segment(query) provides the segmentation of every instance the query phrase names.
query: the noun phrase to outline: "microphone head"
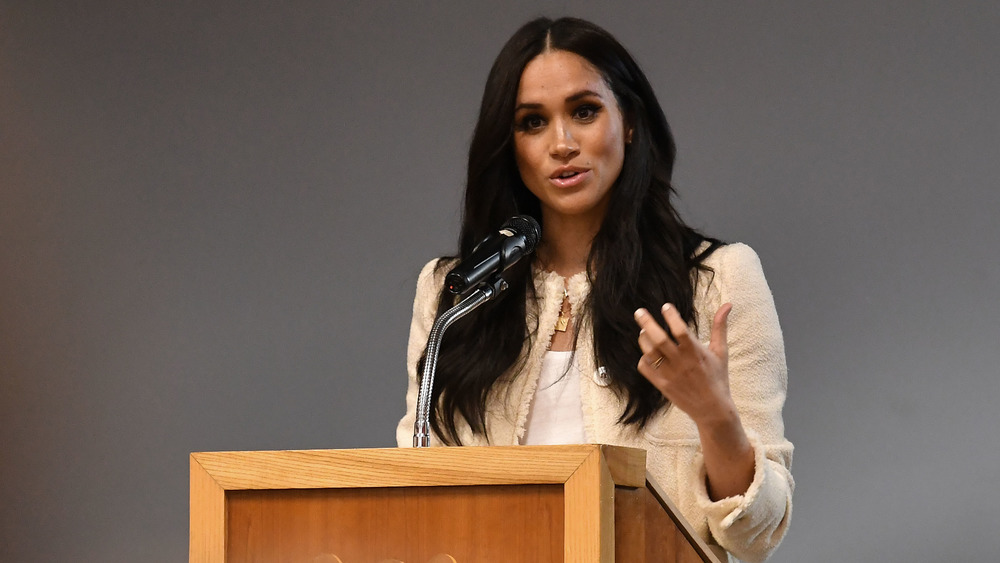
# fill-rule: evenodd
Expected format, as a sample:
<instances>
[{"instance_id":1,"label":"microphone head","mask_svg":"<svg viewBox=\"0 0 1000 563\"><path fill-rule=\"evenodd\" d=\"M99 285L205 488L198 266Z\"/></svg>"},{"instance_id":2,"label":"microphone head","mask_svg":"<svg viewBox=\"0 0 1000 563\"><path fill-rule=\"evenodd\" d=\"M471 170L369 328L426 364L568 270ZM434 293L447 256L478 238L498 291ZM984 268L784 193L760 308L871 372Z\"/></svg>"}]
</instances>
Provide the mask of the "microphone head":
<instances>
[{"instance_id":1,"label":"microphone head","mask_svg":"<svg viewBox=\"0 0 1000 563\"><path fill-rule=\"evenodd\" d=\"M473 250L472 254L455 267L446 275L445 282L447 289L454 294L461 294L493 276L497 276L525 256L532 253L540 240L540 226L533 217L526 215L514 216L504 223L498 232L486 238Z\"/></svg>"},{"instance_id":2,"label":"microphone head","mask_svg":"<svg viewBox=\"0 0 1000 563\"><path fill-rule=\"evenodd\" d=\"M534 251L540 239L541 230L537 221L532 217L528 215L518 215L507 220L500 229L508 229L517 233L523 236L525 240L525 254L529 254Z\"/></svg>"}]
</instances>

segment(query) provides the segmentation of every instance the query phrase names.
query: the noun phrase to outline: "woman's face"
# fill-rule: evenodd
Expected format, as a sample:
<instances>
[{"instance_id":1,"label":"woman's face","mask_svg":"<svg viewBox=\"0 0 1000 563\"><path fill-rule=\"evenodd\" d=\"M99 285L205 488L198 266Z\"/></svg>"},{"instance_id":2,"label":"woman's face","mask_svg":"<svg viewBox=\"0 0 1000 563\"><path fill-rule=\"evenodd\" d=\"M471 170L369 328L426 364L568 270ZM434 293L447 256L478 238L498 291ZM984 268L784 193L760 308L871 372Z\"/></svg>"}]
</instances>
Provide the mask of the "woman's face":
<instances>
[{"instance_id":1,"label":"woman's face","mask_svg":"<svg viewBox=\"0 0 1000 563\"><path fill-rule=\"evenodd\" d=\"M514 141L517 166L524 183L540 201L545 223L562 219L584 219L598 226L603 219L611 194L611 189L622 169L627 135L621 111L611 90L595 67L582 57L571 52L555 50L543 53L529 62L521 76L514 118Z\"/></svg>"}]
</instances>

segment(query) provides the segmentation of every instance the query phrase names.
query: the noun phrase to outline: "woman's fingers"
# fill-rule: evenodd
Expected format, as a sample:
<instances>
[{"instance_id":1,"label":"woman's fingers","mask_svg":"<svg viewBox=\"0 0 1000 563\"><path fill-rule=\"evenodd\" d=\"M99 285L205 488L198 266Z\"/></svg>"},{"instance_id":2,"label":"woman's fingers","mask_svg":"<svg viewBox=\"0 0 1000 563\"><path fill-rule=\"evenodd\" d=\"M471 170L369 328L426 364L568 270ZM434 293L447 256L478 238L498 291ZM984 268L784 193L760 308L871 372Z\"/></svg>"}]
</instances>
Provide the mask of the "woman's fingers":
<instances>
[{"instance_id":1,"label":"woman's fingers","mask_svg":"<svg viewBox=\"0 0 1000 563\"><path fill-rule=\"evenodd\" d=\"M728 344L727 340L728 326L728 318L732 308L732 303L725 303L719 309L714 317L709 349L716 357L723 361L728 361Z\"/></svg>"},{"instance_id":2,"label":"woman's fingers","mask_svg":"<svg viewBox=\"0 0 1000 563\"><path fill-rule=\"evenodd\" d=\"M676 346L667 333L655 320L647 310L640 309L635 312L636 322L640 328L639 339L640 348L646 358L647 363L652 364L663 358L667 358L675 352Z\"/></svg>"},{"instance_id":3,"label":"woman's fingers","mask_svg":"<svg viewBox=\"0 0 1000 563\"><path fill-rule=\"evenodd\" d=\"M726 303L715 313L709 345L705 346L689 332L687 325L674 306L667 304L661 310L668 329L660 326L649 312L644 309L637 310L635 314L636 321L640 328L638 343L643 354L638 363L637 369L675 405L697 421L715 416L730 404L727 369L728 350L727 343L727 320L733 305Z\"/></svg>"},{"instance_id":4,"label":"woman's fingers","mask_svg":"<svg viewBox=\"0 0 1000 563\"><path fill-rule=\"evenodd\" d=\"M692 347L692 339L688 330L686 322L684 321L675 307L668 303L663 305L661 309L661 313L678 348L684 349Z\"/></svg>"}]
</instances>

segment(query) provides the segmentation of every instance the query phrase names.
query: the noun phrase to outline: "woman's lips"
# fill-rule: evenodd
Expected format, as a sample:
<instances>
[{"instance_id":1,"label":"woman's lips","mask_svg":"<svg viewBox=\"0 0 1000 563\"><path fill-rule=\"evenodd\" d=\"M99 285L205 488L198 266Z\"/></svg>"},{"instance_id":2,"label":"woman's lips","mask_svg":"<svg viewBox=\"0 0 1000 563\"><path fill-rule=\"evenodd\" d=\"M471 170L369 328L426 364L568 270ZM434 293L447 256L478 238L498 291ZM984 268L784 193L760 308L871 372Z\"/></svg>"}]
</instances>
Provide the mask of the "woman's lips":
<instances>
[{"instance_id":1,"label":"woman's lips","mask_svg":"<svg viewBox=\"0 0 1000 563\"><path fill-rule=\"evenodd\" d=\"M550 178L551 182L558 187L563 188L568 188L576 186L590 178L592 173L589 169L584 171L578 171L574 174L566 177L560 176L555 176Z\"/></svg>"}]
</instances>

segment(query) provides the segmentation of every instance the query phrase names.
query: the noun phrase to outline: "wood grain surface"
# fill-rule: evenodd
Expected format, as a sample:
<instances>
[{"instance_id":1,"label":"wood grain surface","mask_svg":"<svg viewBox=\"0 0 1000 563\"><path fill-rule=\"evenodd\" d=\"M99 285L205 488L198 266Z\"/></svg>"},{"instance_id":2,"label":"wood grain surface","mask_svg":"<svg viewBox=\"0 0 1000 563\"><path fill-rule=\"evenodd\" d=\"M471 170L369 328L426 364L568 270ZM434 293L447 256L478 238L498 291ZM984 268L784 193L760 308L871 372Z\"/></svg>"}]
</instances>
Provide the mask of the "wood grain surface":
<instances>
[{"instance_id":1,"label":"wood grain surface","mask_svg":"<svg viewBox=\"0 0 1000 563\"><path fill-rule=\"evenodd\" d=\"M227 561L251 563L304 563L337 557L344 563L368 563L396 560L408 563L426 563L446 553L460 563L496 561L563 561L563 497L560 485L508 485L443 487L299 490L261 490L232 492L228 496Z\"/></svg>"},{"instance_id":2,"label":"wood grain surface","mask_svg":"<svg viewBox=\"0 0 1000 563\"><path fill-rule=\"evenodd\" d=\"M540 446L230 452L191 453L190 563L407 563L564 562L568 563L719 562L653 482L647 482L643 450L600 445Z\"/></svg>"}]
</instances>

